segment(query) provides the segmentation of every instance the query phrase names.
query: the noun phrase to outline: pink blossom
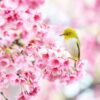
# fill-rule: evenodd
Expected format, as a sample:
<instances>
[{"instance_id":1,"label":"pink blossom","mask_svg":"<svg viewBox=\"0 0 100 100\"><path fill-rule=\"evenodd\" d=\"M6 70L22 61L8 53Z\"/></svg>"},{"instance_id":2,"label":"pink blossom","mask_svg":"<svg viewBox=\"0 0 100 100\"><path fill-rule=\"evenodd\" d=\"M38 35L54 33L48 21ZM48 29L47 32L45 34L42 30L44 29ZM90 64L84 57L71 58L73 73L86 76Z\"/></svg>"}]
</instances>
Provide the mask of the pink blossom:
<instances>
[{"instance_id":1,"label":"pink blossom","mask_svg":"<svg viewBox=\"0 0 100 100\"><path fill-rule=\"evenodd\" d=\"M34 20L37 21L39 21L41 18L41 14L39 13L40 14L35 14L34 16Z\"/></svg>"},{"instance_id":2,"label":"pink blossom","mask_svg":"<svg viewBox=\"0 0 100 100\"><path fill-rule=\"evenodd\" d=\"M52 59L51 63L53 64L51 65L57 66L55 65L59 65L59 60L57 59Z\"/></svg>"},{"instance_id":3,"label":"pink blossom","mask_svg":"<svg viewBox=\"0 0 100 100\"><path fill-rule=\"evenodd\" d=\"M28 100L28 98L26 94L23 93L22 92L18 98L18 100Z\"/></svg>"},{"instance_id":4,"label":"pink blossom","mask_svg":"<svg viewBox=\"0 0 100 100\"><path fill-rule=\"evenodd\" d=\"M1 9L0 16L1 16L0 21L1 22L0 27L0 78L0 87L4 87L7 84L20 86L20 88L24 87L25 88L21 90L20 96L19 94L18 100L27 100L38 93L41 88L39 85L40 79L45 79L54 82L57 80L62 83L66 83L66 84L71 82L77 80L83 70L84 66L84 62L80 61L82 60L77 61L76 66L75 65L73 60L69 59L69 57L71 57L69 53L66 49L64 49L63 45L59 46L57 42L59 39L57 38L55 30L51 26L46 23L44 23L44 19L42 19L42 14L38 10L39 6L45 1L43 0L2 0L0 4L0 11ZM36 9L37 7L37 11L35 11Z\"/></svg>"}]
</instances>

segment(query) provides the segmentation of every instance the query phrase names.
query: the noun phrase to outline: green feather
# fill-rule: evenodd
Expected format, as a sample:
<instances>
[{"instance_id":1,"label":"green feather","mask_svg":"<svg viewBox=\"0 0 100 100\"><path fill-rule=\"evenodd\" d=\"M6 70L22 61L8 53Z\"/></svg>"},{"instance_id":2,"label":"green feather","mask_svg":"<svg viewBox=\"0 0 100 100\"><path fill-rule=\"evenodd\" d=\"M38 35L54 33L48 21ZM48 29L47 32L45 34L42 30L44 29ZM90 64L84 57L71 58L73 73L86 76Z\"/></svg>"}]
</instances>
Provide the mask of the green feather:
<instances>
[{"instance_id":1,"label":"green feather","mask_svg":"<svg viewBox=\"0 0 100 100\"><path fill-rule=\"evenodd\" d=\"M80 46L78 45L80 45L77 41L78 53L78 59L80 59Z\"/></svg>"}]
</instances>

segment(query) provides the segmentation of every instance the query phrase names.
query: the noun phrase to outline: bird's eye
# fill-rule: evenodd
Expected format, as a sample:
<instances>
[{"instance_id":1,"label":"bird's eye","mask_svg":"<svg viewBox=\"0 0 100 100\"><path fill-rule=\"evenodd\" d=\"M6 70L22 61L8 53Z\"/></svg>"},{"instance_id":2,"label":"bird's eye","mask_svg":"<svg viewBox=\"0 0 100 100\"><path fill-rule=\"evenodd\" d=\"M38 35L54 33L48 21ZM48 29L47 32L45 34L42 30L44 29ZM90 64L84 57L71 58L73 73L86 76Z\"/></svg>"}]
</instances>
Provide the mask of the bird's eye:
<instances>
[{"instance_id":1,"label":"bird's eye","mask_svg":"<svg viewBox=\"0 0 100 100\"><path fill-rule=\"evenodd\" d=\"M67 32L66 35L70 35L70 32Z\"/></svg>"}]
</instances>

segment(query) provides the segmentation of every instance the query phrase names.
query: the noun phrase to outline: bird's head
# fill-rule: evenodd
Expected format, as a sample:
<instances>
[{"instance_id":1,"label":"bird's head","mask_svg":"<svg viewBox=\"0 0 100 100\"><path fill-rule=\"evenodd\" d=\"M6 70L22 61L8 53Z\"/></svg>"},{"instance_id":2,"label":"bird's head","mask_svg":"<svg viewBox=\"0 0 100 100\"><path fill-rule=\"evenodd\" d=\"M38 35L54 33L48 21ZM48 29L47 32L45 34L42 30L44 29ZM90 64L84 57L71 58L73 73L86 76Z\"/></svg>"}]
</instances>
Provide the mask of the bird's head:
<instances>
[{"instance_id":1,"label":"bird's head","mask_svg":"<svg viewBox=\"0 0 100 100\"><path fill-rule=\"evenodd\" d=\"M59 35L62 36L64 36L64 39L67 40L71 39L72 38L76 38L76 34L75 30L71 28L68 28L64 30L63 34Z\"/></svg>"}]
</instances>

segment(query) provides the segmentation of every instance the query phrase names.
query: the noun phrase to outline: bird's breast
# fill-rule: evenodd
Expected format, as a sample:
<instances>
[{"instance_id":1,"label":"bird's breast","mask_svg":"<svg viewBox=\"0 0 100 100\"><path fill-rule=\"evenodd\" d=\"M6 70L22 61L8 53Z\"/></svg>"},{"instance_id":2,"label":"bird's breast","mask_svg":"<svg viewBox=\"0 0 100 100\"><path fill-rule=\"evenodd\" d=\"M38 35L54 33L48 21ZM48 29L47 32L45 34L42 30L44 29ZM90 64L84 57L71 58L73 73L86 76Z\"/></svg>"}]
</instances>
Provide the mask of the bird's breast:
<instances>
[{"instance_id":1,"label":"bird's breast","mask_svg":"<svg viewBox=\"0 0 100 100\"><path fill-rule=\"evenodd\" d=\"M79 57L78 56L78 50L77 43L77 39L73 38L72 38L68 40L64 40L64 44L63 42L65 48L66 48L69 53L75 58Z\"/></svg>"}]
</instances>

